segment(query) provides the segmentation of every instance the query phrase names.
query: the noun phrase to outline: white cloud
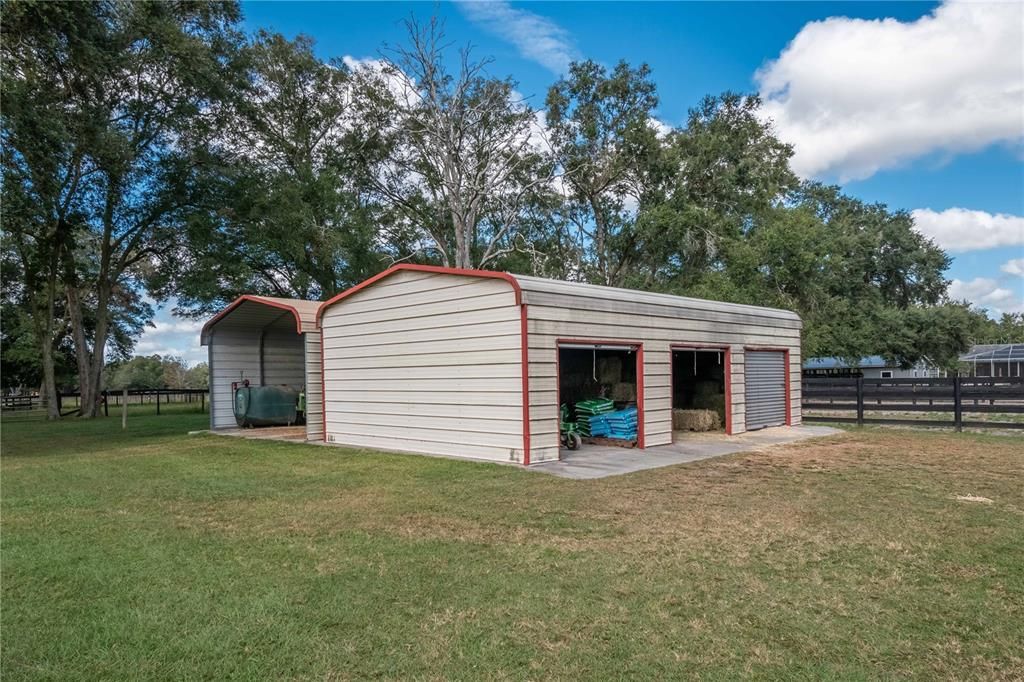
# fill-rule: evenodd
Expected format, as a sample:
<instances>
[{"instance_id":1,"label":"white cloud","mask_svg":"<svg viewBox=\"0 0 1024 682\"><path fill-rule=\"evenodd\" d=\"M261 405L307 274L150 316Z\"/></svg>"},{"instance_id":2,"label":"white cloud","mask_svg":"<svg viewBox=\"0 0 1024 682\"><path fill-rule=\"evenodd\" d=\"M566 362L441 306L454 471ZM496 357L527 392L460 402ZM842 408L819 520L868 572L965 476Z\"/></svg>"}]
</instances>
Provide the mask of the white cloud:
<instances>
[{"instance_id":1,"label":"white cloud","mask_svg":"<svg viewBox=\"0 0 1024 682\"><path fill-rule=\"evenodd\" d=\"M566 74L570 62L578 56L568 32L552 20L524 9L513 8L506 0L497 0L484 2L464 1L458 5L467 18L491 33L514 45L522 56L538 63L558 75Z\"/></svg>"},{"instance_id":2,"label":"white cloud","mask_svg":"<svg viewBox=\"0 0 1024 682\"><path fill-rule=\"evenodd\" d=\"M958 279L952 280L949 287L949 297L953 300L967 300L979 307L987 309L997 316L1002 313L1024 312L1024 291L1021 287L1011 288L1001 285L996 279L979 277L966 282Z\"/></svg>"},{"instance_id":3,"label":"white cloud","mask_svg":"<svg viewBox=\"0 0 1024 682\"><path fill-rule=\"evenodd\" d=\"M179 333L186 333L199 334L203 326L204 322L197 320L192 320L177 318L173 318L167 321L161 320L155 320L147 331L147 335L151 337Z\"/></svg>"},{"instance_id":4,"label":"white cloud","mask_svg":"<svg viewBox=\"0 0 1024 682\"><path fill-rule=\"evenodd\" d=\"M150 326L146 328L134 347L134 354L147 356L155 354L181 357L190 365L207 361L207 350L200 346L199 334L204 322L203 320L192 320L174 316L166 311L161 310Z\"/></svg>"},{"instance_id":5,"label":"white cloud","mask_svg":"<svg viewBox=\"0 0 1024 682\"><path fill-rule=\"evenodd\" d=\"M182 347L163 344L156 340L147 340L143 339L136 344L135 354L141 356L148 356L156 354L163 356L177 356L182 357L189 361L188 355L195 355L205 361L206 353L189 348L182 349ZM198 360L192 359L190 365ZM195 354L200 352L200 356Z\"/></svg>"},{"instance_id":6,"label":"white cloud","mask_svg":"<svg viewBox=\"0 0 1024 682\"><path fill-rule=\"evenodd\" d=\"M654 117L650 117L647 124L653 129L658 137L662 139L672 133L673 127L666 123Z\"/></svg>"},{"instance_id":7,"label":"white cloud","mask_svg":"<svg viewBox=\"0 0 1024 682\"><path fill-rule=\"evenodd\" d=\"M411 78L398 67L382 59L370 58L358 58L347 55L342 58L343 63L352 73L384 85L399 104L409 107L419 102L421 96Z\"/></svg>"},{"instance_id":8,"label":"white cloud","mask_svg":"<svg viewBox=\"0 0 1024 682\"><path fill-rule=\"evenodd\" d=\"M952 208L939 212L928 209L918 209L911 212L919 232L931 238L943 249L954 252L962 252L1009 246L1024 245L1024 217L1005 214L992 214L984 211Z\"/></svg>"},{"instance_id":9,"label":"white cloud","mask_svg":"<svg viewBox=\"0 0 1024 682\"><path fill-rule=\"evenodd\" d=\"M1019 144L1024 137L1024 58L1024 5L1015 2L985 3L946 2L930 14L911 22L836 17L806 24L775 60L766 64L755 74L764 102L763 114L774 120L779 137L794 145L793 170L805 177L837 177L841 181L867 178L881 169L893 167L930 153L952 154L979 150L994 143Z\"/></svg>"},{"instance_id":10,"label":"white cloud","mask_svg":"<svg viewBox=\"0 0 1024 682\"><path fill-rule=\"evenodd\" d=\"M1019 277L1024 277L1024 258L1016 258L1018 259L1013 259L1001 265L1001 271L1008 274Z\"/></svg>"}]
</instances>

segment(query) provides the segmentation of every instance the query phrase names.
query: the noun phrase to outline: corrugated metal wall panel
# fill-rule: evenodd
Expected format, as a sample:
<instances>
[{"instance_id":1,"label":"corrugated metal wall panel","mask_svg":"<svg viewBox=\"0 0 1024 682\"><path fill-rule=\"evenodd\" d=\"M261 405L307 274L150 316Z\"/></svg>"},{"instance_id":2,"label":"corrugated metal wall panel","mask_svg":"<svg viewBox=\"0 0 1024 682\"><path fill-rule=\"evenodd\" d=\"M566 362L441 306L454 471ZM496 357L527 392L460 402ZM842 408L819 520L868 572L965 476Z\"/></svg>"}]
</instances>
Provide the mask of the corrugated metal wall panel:
<instances>
[{"instance_id":1,"label":"corrugated metal wall panel","mask_svg":"<svg viewBox=\"0 0 1024 682\"><path fill-rule=\"evenodd\" d=\"M373 323L373 327L362 326L359 336L378 332L382 333L465 324L465 320L460 320L452 314L466 313L472 323L476 314L483 315L487 312L502 308L507 298L506 292L489 290L485 293L460 298L448 299L439 298L426 307L421 304L406 304L401 300L381 301L380 308L348 313L345 318L330 315L325 312L321 325L324 330L331 329L331 333L323 335L326 346L335 338L335 331L339 330L338 337L345 336L344 327ZM382 323L397 323L394 328L386 329ZM365 289L353 296L352 300L369 290ZM400 273L392 276L397 277L407 273Z\"/></svg>"},{"instance_id":2,"label":"corrugated metal wall panel","mask_svg":"<svg viewBox=\"0 0 1024 682\"><path fill-rule=\"evenodd\" d=\"M293 331L283 331L274 329L265 331L263 342L263 385L284 385L297 389L301 389L305 382L305 371L304 346L302 337Z\"/></svg>"},{"instance_id":3,"label":"corrugated metal wall panel","mask_svg":"<svg viewBox=\"0 0 1024 682\"><path fill-rule=\"evenodd\" d=\"M207 344L208 385L209 394L208 398L209 406L209 425L210 429L215 428L214 419L214 410L215 388L217 382L213 381L216 369L213 359L213 349L212 344Z\"/></svg>"},{"instance_id":4,"label":"corrugated metal wall panel","mask_svg":"<svg viewBox=\"0 0 1024 682\"><path fill-rule=\"evenodd\" d=\"M756 351L750 350L746 352L745 377L745 414L747 431L766 427L784 425L786 421L786 381L790 380L785 361L785 353L781 351Z\"/></svg>"},{"instance_id":5,"label":"corrugated metal wall panel","mask_svg":"<svg viewBox=\"0 0 1024 682\"><path fill-rule=\"evenodd\" d=\"M455 275L401 271L336 303L325 311L322 323L323 335L326 431L328 442L355 446L506 461L522 461L522 399L520 313L512 287L505 281Z\"/></svg>"},{"instance_id":6,"label":"corrugated metal wall panel","mask_svg":"<svg viewBox=\"0 0 1024 682\"><path fill-rule=\"evenodd\" d=\"M531 461L542 461L543 456L557 456L558 408L556 366L556 340L562 338L638 341L644 345L644 423L645 445L652 446L671 442L671 344L701 344L730 347L731 354L731 420L734 435L744 432L747 418L744 345L767 345L789 348L792 356L799 357L800 338L799 321L790 313L766 309L762 317L757 307L724 305L719 309L702 309L694 311L658 305L658 315L650 315L652 303L635 306L637 312L629 312L629 303L616 298L601 311L602 304L589 297L585 302L591 309L578 307L568 288L556 298L553 293L533 291L528 307L530 366ZM795 387L791 383L791 395L799 401L799 361L794 365L791 357ZM557 306L537 305L538 293L545 293L548 301L557 301ZM793 413L794 424L799 423L799 414Z\"/></svg>"},{"instance_id":7,"label":"corrugated metal wall panel","mask_svg":"<svg viewBox=\"0 0 1024 682\"><path fill-rule=\"evenodd\" d=\"M677 343L683 343L679 338L679 332L685 332L687 339L685 343L715 345L769 345L777 343L780 337L787 338L798 337L799 332L760 325L750 327L724 319L713 323L695 321L682 318L669 318L567 309L558 321L533 317L532 308L528 307L532 323L531 329L536 329L537 333L562 336L567 324L571 324L575 333L582 338L609 339L620 333L623 326L619 321L630 319L642 320L644 324L642 328L646 339ZM550 307L537 310L538 315L550 315ZM633 324L628 328L636 328Z\"/></svg>"},{"instance_id":8,"label":"corrugated metal wall panel","mask_svg":"<svg viewBox=\"0 0 1024 682\"><path fill-rule=\"evenodd\" d=\"M307 440L312 441L319 441L323 439L323 397L321 373L321 336L320 331L304 333L305 347L306 381L307 422L306 426Z\"/></svg>"},{"instance_id":9,"label":"corrugated metal wall panel","mask_svg":"<svg viewBox=\"0 0 1024 682\"><path fill-rule=\"evenodd\" d=\"M253 331L236 327L222 328L218 325L213 330L210 342L210 356L212 364L210 380L211 398L211 427L215 429L236 427L233 411L232 383L246 379L258 384L259 380L259 359L258 336Z\"/></svg>"},{"instance_id":10,"label":"corrugated metal wall panel","mask_svg":"<svg viewBox=\"0 0 1024 682\"><path fill-rule=\"evenodd\" d=\"M746 431L745 420L746 413L745 380L745 357L742 347L732 347L730 354L731 383L730 390L732 407L731 424L733 434L740 434Z\"/></svg>"}]
</instances>

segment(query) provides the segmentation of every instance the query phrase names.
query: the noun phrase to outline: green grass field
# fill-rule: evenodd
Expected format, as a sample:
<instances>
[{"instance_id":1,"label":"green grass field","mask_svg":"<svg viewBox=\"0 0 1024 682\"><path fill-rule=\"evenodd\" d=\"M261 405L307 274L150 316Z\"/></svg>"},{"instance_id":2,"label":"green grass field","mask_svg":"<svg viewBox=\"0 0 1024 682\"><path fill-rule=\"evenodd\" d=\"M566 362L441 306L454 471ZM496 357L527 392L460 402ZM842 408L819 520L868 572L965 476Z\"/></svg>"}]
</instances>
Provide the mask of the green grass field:
<instances>
[{"instance_id":1,"label":"green grass field","mask_svg":"<svg viewBox=\"0 0 1024 682\"><path fill-rule=\"evenodd\" d=\"M599 678L1010 679L1024 679L1024 438L868 430L786 447L598 481L571 481L504 466L185 433L205 427L207 416L192 412L147 417L134 411L124 434L116 417L89 422L11 421L3 424L0 636L3 680L200 679L562 679Z\"/></svg>"}]
</instances>

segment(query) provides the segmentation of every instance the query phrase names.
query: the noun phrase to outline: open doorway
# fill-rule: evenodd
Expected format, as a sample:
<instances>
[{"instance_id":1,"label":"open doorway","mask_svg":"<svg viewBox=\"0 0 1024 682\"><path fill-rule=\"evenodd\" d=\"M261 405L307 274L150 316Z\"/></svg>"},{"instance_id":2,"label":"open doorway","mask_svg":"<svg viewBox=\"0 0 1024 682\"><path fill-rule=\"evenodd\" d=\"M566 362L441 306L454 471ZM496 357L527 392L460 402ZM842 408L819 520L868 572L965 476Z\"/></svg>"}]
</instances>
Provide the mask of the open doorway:
<instances>
[{"instance_id":1,"label":"open doorway","mask_svg":"<svg viewBox=\"0 0 1024 682\"><path fill-rule=\"evenodd\" d=\"M602 443L642 446L642 411L639 404L642 399L642 351L640 346L611 343L594 343L560 342L558 348L558 376L561 431L577 432L584 444Z\"/></svg>"},{"instance_id":2,"label":"open doorway","mask_svg":"<svg viewBox=\"0 0 1024 682\"><path fill-rule=\"evenodd\" d=\"M729 369L729 354L725 348L685 348L677 347L672 349L672 412L673 432L704 432L715 431L728 433L730 429L730 416L727 407L729 400L729 387L726 379Z\"/></svg>"}]
</instances>

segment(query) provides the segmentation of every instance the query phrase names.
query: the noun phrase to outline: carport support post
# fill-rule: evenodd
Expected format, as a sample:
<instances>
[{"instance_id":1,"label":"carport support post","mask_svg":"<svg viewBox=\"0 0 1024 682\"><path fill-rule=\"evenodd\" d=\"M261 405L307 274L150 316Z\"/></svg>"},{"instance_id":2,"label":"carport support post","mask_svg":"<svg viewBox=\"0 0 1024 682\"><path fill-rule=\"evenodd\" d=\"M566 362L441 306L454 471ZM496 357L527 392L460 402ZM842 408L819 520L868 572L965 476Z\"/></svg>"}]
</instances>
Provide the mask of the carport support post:
<instances>
[{"instance_id":1,"label":"carport support post","mask_svg":"<svg viewBox=\"0 0 1024 682\"><path fill-rule=\"evenodd\" d=\"M126 430L127 419L128 403L128 391L127 387L125 387L122 394L123 398L122 403L122 430Z\"/></svg>"},{"instance_id":2,"label":"carport support post","mask_svg":"<svg viewBox=\"0 0 1024 682\"><path fill-rule=\"evenodd\" d=\"M864 426L864 390L863 377L856 377L856 384L857 410L857 426Z\"/></svg>"},{"instance_id":3,"label":"carport support post","mask_svg":"<svg viewBox=\"0 0 1024 682\"><path fill-rule=\"evenodd\" d=\"M962 432L962 407L961 378L958 372L954 378L954 415L955 427L957 432Z\"/></svg>"},{"instance_id":4,"label":"carport support post","mask_svg":"<svg viewBox=\"0 0 1024 682\"><path fill-rule=\"evenodd\" d=\"M201 393L200 392L201 400L201 413L205 413L205 392Z\"/></svg>"},{"instance_id":5,"label":"carport support post","mask_svg":"<svg viewBox=\"0 0 1024 682\"><path fill-rule=\"evenodd\" d=\"M157 389L156 394L156 414L160 416L160 389Z\"/></svg>"}]
</instances>

